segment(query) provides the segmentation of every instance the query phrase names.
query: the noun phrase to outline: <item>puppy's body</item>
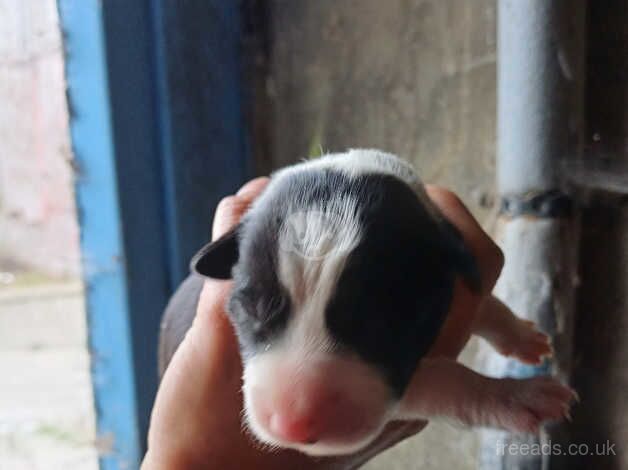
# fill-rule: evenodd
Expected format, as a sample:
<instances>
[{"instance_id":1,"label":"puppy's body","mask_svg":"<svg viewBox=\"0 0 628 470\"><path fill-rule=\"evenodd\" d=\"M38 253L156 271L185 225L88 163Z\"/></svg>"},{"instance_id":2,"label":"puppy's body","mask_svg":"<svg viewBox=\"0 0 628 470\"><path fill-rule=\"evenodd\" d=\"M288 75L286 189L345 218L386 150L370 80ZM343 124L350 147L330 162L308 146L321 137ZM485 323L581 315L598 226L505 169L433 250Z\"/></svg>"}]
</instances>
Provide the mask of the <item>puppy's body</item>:
<instances>
[{"instance_id":1,"label":"puppy's body","mask_svg":"<svg viewBox=\"0 0 628 470\"><path fill-rule=\"evenodd\" d=\"M392 155L372 150L353 150L343 154L330 155L279 171L234 231L203 249L192 262L199 273L210 277L235 279L228 310L239 338L244 366L244 393L247 424L260 441L276 446L291 447L317 456L353 452L367 445L390 419L427 417L455 414L452 406L478 381L455 365L418 367L439 333L450 307L455 279L460 276L472 290L480 287L475 262L455 230L432 205L412 168ZM471 424L485 424L520 429L526 426L499 413L480 409L475 420L467 408L453 417ZM517 339L531 327L505 320L510 312L495 304L490 312L497 312L505 334ZM546 338L529 339L536 346L536 361L547 349ZM425 376L419 391L407 386L422 369ZM470 399L469 408L481 406ZM568 399L566 391L559 406Z\"/></svg>"}]
</instances>

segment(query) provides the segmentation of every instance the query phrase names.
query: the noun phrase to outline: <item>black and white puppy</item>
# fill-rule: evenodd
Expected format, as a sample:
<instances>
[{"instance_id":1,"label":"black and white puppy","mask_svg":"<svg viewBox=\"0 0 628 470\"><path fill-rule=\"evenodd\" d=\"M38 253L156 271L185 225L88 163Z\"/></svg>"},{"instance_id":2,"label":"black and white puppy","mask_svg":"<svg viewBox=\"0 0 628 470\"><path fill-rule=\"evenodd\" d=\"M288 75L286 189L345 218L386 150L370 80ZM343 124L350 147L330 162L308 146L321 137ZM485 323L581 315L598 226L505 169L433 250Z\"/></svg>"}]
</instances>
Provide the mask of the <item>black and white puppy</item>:
<instances>
[{"instance_id":1,"label":"black and white puppy","mask_svg":"<svg viewBox=\"0 0 628 470\"><path fill-rule=\"evenodd\" d=\"M464 396L464 387L471 386L464 367L456 363L450 375L460 375L460 383L448 383L431 395L442 406L414 403L406 394L411 377L439 334L451 305L455 278L460 277L475 291L480 283L475 260L452 225L443 218L427 196L413 168L395 156L375 150L352 150L301 163L278 171L235 229L202 249L192 260L193 271L211 278L235 280L227 309L238 336L244 368L243 386L246 422L253 434L265 444L296 449L312 455L331 455L355 452L373 440L389 420L448 415L468 423L527 430L526 400L562 393L559 403L548 403L552 411L536 413L539 422L564 412L572 392L552 380L550 390L538 383L521 396L521 410L505 409L518 399L504 396L504 410L494 409L495 396L490 398L491 410L486 413L478 399L467 407L450 405ZM513 317L511 332L493 333L503 343L509 336L528 343L519 347L532 347L535 360L549 351L546 337ZM438 373L425 377L425 383L438 388ZM503 307L505 318L513 316ZM170 311L180 308L171 303Z\"/></svg>"}]
</instances>

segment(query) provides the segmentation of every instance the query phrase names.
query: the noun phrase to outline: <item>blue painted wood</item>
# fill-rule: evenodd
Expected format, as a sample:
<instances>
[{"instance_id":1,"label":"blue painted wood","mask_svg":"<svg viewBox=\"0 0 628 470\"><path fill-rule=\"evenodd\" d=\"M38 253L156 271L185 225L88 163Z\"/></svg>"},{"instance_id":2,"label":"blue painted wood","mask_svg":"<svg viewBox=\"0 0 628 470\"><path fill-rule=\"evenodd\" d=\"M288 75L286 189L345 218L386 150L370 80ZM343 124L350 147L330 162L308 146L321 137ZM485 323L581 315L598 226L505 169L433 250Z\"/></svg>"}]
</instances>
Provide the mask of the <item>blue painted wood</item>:
<instances>
[{"instance_id":1,"label":"blue painted wood","mask_svg":"<svg viewBox=\"0 0 628 470\"><path fill-rule=\"evenodd\" d=\"M135 468L145 448L145 437L157 383L156 349L160 315L170 293L187 273L188 258L208 239L213 211L220 198L236 189L251 174L242 113L239 3L216 0L188 0L182 3L163 0L128 1L124 0L58 0L67 47L67 68L74 148L81 175L77 182L77 199L81 214L82 244L86 267L87 298L99 434L113 442L113 453L101 459L102 468Z\"/></svg>"},{"instance_id":2,"label":"blue painted wood","mask_svg":"<svg viewBox=\"0 0 628 470\"><path fill-rule=\"evenodd\" d=\"M251 173L243 122L241 76L241 22L239 1L209 0L188 0L184 2L174 2L167 0L154 0L152 4L155 23L156 61L158 81L163 164L170 194L167 201L173 277L179 283L188 272L188 261L202 242L208 237L212 216L216 205L221 197L234 191Z\"/></svg>"},{"instance_id":3,"label":"blue painted wood","mask_svg":"<svg viewBox=\"0 0 628 470\"><path fill-rule=\"evenodd\" d=\"M100 458L101 468L105 470L137 467L140 458L139 429L137 424L135 386L133 369L129 303L122 234L122 217L118 197L111 118L102 17L99 0L58 0L65 38L68 98L71 115L71 127L74 155L79 171L76 183L76 193L81 230L81 240L89 331L89 342L92 354L91 364L99 440L111 450Z\"/></svg>"},{"instance_id":4,"label":"blue painted wood","mask_svg":"<svg viewBox=\"0 0 628 470\"><path fill-rule=\"evenodd\" d=\"M170 179L164 172L161 163L161 132L157 117L160 112L157 98L153 30L149 3L144 1L108 0L102 4L107 57L112 123L115 146L115 157L124 243L128 288L137 411L141 450L144 450L151 409L158 382L156 361L157 353L157 340L161 313L176 283L171 270L172 253L168 235L169 230L177 230L164 208L170 197Z\"/></svg>"}]
</instances>

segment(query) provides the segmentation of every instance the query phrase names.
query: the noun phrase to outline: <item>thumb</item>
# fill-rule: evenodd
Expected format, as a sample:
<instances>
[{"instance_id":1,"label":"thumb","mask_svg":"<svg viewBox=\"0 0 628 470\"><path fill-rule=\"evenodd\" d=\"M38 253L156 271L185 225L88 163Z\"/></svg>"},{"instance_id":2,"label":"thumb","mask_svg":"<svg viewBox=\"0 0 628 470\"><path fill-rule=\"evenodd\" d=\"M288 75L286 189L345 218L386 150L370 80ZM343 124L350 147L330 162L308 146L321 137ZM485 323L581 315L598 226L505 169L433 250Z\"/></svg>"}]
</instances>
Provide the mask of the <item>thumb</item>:
<instances>
[{"instance_id":1,"label":"thumb","mask_svg":"<svg viewBox=\"0 0 628 470\"><path fill-rule=\"evenodd\" d=\"M266 177L260 177L250 181L240 188L240 190L234 195L223 198L218 205L215 213L212 232L214 240L223 235L237 224L253 202L261 193L268 184L270 180Z\"/></svg>"}]
</instances>

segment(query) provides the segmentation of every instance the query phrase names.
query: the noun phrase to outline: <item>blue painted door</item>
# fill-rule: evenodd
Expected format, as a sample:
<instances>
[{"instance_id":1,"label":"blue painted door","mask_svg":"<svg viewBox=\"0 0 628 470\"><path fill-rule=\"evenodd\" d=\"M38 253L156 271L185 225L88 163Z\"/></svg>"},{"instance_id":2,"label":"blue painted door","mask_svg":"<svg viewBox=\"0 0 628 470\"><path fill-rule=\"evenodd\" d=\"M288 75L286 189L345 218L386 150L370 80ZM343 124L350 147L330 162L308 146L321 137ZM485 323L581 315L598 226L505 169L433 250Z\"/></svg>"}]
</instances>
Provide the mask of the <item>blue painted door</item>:
<instances>
[{"instance_id":1,"label":"blue painted door","mask_svg":"<svg viewBox=\"0 0 628 470\"><path fill-rule=\"evenodd\" d=\"M76 194L79 212L93 381L99 441L104 451L99 462L103 469L137 469L144 449L150 411L157 386L156 350L160 316L169 295L186 274L189 256L208 238L212 213L220 197L232 191L250 175L242 111L239 1L225 2L218 0L189 0L181 3L163 0L58 0L66 52L66 73L74 155L78 171Z\"/></svg>"}]
</instances>

